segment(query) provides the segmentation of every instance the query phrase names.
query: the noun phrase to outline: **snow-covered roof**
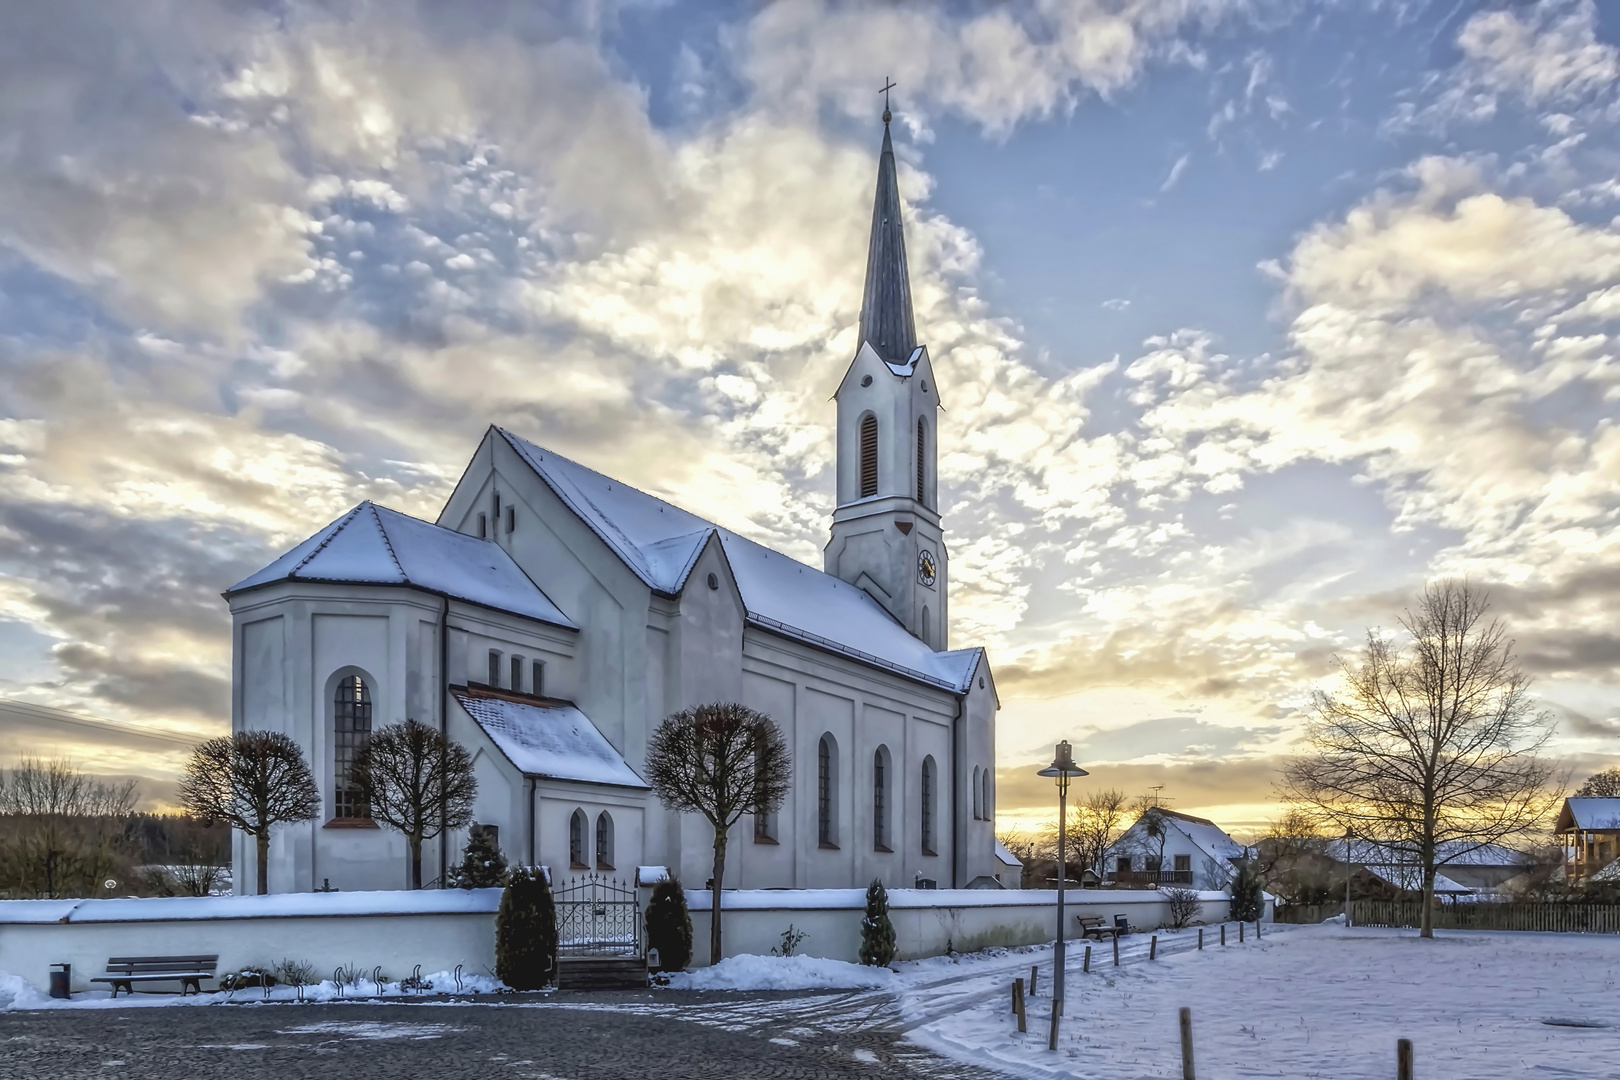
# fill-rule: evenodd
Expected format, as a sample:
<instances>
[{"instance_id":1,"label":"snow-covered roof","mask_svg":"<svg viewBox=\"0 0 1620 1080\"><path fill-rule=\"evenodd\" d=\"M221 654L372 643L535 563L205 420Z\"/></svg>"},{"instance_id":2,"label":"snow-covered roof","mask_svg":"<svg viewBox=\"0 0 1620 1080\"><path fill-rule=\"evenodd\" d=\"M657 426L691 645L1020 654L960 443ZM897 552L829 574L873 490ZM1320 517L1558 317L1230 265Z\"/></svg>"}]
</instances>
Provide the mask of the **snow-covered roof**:
<instances>
[{"instance_id":1,"label":"snow-covered roof","mask_svg":"<svg viewBox=\"0 0 1620 1080\"><path fill-rule=\"evenodd\" d=\"M1015 868L1023 866L1022 862L1007 849L1000 839L996 839L994 849L997 860L1006 866Z\"/></svg>"},{"instance_id":2,"label":"snow-covered roof","mask_svg":"<svg viewBox=\"0 0 1620 1080\"><path fill-rule=\"evenodd\" d=\"M1563 832L1577 829L1599 831L1620 830L1620 798L1610 797L1568 797L1558 815L1555 831Z\"/></svg>"},{"instance_id":3,"label":"snow-covered roof","mask_svg":"<svg viewBox=\"0 0 1620 1080\"><path fill-rule=\"evenodd\" d=\"M1399 864L1375 864L1364 867L1369 873L1400 889L1410 891L1420 891L1423 887L1423 875L1421 867ZM1437 872L1435 876L1435 890L1437 894L1471 894L1475 890L1461 884L1441 873Z\"/></svg>"},{"instance_id":4,"label":"snow-covered roof","mask_svg":"<svg viewBox=\"0 0 1620 1080\"><path fill-rule=\"evenodd\" d=\"M1440 864L1464 866L1522 866L1525 860L1522 854L1504 846L1493 844L1470 845L1460 841L1443 841L1437 845L1437 859ZM1361 864L1402 865L1412 862L1413 857L1392 846L1365 840L1355 839L1350 844L1351 861ZM1328 841L1325 847L1326 855L1340 862L1344 862L1345 844L1343 837Z\"/></svg>"},{"instance_id":5,"label":"snow-covered roof","mask_svg":"<svg viewBox=\"0 0 1620 1080\"><path fill-rule=\"evenodd\" d=\"M365 501L265 567L227 590L226 595L283 580L405 585L568 628L576 628L498 544L433 524Z\"/></svg>"},{"instance_id":6,"label":"snow-covered roof","mask_svg":"<svg viewBox=\"0 0 1620 1080\"><path fill-rule=\"evenodd\" d=\"M606 784L644 789L648 786L585 715L573 703L544 699L525 702L468 691L452 690L452 695L506 756L525 775L554 779Z\"/></svg>"},{"instance_id":7,"label":"snow-covered roof","mask_svg":"<svg viewBox=\"0 0 1620 1080\"><path fill-rule=\"evenodd\" d=\"M711 536L718 537L736 580L750 624L829 649L957 693L965 692L982 651L976 648L937 653L909 632L863 590L722 528L691 513L496 428L530 467L652 590L671 596L680 594L700 553Z\"/></svg>"},{"instance_id":8,"label":"snow-covered roof","mask_svg":"<svg viewBox=\"0 0 1620 1080\"><path fill-rule=\"evenodd\" d=\"M1161 813L1182 832L1202 851L1211 857L1219 865L1225 866L1230 860L1244 858L1248 853L1248 849L1236 841L1212 821L1168 809L1162 809Z\"/></svg>"}]
</instances>

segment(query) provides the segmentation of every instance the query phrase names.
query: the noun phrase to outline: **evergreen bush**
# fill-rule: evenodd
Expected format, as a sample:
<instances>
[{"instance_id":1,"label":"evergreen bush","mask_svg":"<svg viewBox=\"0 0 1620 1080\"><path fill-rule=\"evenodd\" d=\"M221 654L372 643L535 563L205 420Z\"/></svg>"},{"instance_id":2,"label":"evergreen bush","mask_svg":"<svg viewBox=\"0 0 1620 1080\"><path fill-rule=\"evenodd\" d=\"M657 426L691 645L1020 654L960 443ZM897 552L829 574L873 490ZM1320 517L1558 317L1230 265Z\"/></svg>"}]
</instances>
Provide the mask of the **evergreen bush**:
<instances>
[{"instance_id":1,"label":"evergreen bush","mask_svg":"<svg viewBox=\"0 0 1620 1080\"><path fill-rule=\"evenodd\" d=\"M449 876L450 887L467 889L505 886L509 864L489 830L481 828L475 821L471 828L461 864L451 869Z\"/></svg>"},{"instance_id":2,"label":"evergreen bush","mask_svg":"<svg viewBox=\"0 0 1620 1080\"><path fill-rule=\"evenodd\" d=\"M543 989L555 970L558 943L554 901L543 867L518 867L511 871L498 909L496 927L496 976L507 986L520 991Z\"/></svg>"},{"instance_id":3,"label":"evergreen bush","mask_svg":"<svg viewBox=\"0 0 1620 1080\"><path fill-rule=\"evenodd\" d=\"M645 916L648 946L659 951L659 971L679 971L684 969L692 958L693 930L683 889L678 879L671 878L655 885Z\"/></svg>"},{"instance_id":4,"label":"evergreen bush","mask_svg":"<svg viewBox=\"0 0 1620 1080\"><path fill-rule=\"evenodd\" d=\"M865 903L865 913L861 926L860 962L864 965L885 967L890 964L896 953L896 937L893 925L890 919L887 892L880 879L874 879L867 889Z\"/></svg>"},{"instance_id":5,"label":"evergreen bush","mask_svg":"<svg viewBox=\"0 0 1620 1080\"><path fill-rule=\"evenodd\" d=\"M1251 922L1260 920L1264 911L1261 877L1251 862L1244 862L1239 864L1237 873L1231 884L1231 918L1236 921Z\"/></svg>"}]
</instances>

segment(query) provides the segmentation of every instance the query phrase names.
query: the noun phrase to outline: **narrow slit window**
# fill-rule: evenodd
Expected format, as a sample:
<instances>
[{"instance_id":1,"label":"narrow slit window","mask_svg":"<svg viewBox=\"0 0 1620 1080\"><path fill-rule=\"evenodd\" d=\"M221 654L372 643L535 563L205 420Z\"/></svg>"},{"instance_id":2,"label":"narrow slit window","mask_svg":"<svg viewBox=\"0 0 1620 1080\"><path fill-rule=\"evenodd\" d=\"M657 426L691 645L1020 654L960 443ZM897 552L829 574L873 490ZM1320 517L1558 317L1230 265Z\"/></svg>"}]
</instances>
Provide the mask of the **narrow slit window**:
<instances>
[{"instance_id":1,"label":"narrow slit window","mask_svg":"<svg viewBox=\"0 0 1620 1080\"><path fill-rule=\"evenodd\" d=\"M887 814L888 810L886 749L880 746L874 755L873 770L873 834L874 848L879 851L889 851Z\"/></svg>"},{"instance_id":2,"label":"narrow slit window","mask_svg":"<svg viewBox=\"0 0 1620 1080\"><path fill-rule=\"evenodd\" d=\"M506 530L509 534L515 532L515 505L508 505L506 509Z\"/></svg>"},{"instance_id":3,"label":"narrow slit window","mask_svg":"<svg viewBox=\"0 0 1620 1080\"><path fill-rule=\"evenodd\" d=\"M596 824L595 847L595 859L597 870L613 870L613 823L609 814L604 811L599 814Z\"/></svg>"},{"instance_id":4,"label":"narrow slit window","mask_svg":"<svg viewBox=\"0 0 1620 1080\"><path fill-rule=\"evenodd\" d=\"M862 418L860 428L860 493L862 498L876 496L878 489L878 424L875 416L869 414Z\"/></svg>"},{"instance_id":5,"label":"narrow slit window","mask_svg":"<svg viewBox=\"0 0 1620 1080\"><path fill-rule=\"evenodd\" d=\"M494 650L490 650L488 658L488 685L493 688L499 687L501 670L501 652Z\"/></svg>"},{"instance_id":6,"label":"narrow slit window","mask_svg":"<svg viewBox=\"0 0 1620 1080\"><path fill-rule=\"evenodd\" d=\"M516 692L522 691L524 661L522 657L512 656L510 664L510 689Z\"/></svg>"},{"instance_id":7,"label":"narrow slit window","mask_svg":"<svg viewBox=\"0 0 1620 1080\"><path fill-rule=\"evenodd\" d=\"M582 869L588 868L584 862L585 854L586 834L588 826L585 814L582 809L576 809L570 820L569 853L571 868Z\"/></svg>"},{"instance_id":8,"label":"narrow slit window","mask_svg":"<svg viewBox=\"0 0 1620 1080\"><path fill-rule=\"evenodd\" d=\"M480 512L477 516L478 538L488 538L488 530L487 515Z\"/></svg>"},{"instance_id":9,"label":"narrow slit window","mask_svg":"<svg viewBox=\"0 0 1620 1080\"><path fill-rule=\"evenodd\" d=\"M925 502L926 452L926 426L924 421L919 420L917 428L916 490L916 500L920 503Z\"/></svg>"},{"instance_id":10,"label":"narrow slit window","mask_svg":"<svg viewBox=\"0 0 1620 1080\"><path fill-rule=\"evenodd\" d=\"M831 735L824 735L818 746L818 839L821 846L837 847L836 803L837 791L836 769L837 765L836 752Z\"/></svg>"},{"instance_id":11,"label":"narrow slit window","mask_svg":"<svg viewBox=\"0 0 1620 1080\"><path fill-rule=\"evenodd\" d=\"M924 854L935 855L934 816L935 764L933 757L925 757L922 765L920 791L921 846Z\"/></svg>"},{"instance_id":12,"label":"narrow slit window","mask_svg":"<svg viewBox=\"0 0 1620 1080\"><path fill-rule=\"evenodd\" d=\"M544 696L544 662L536 660L532 664L532 678L530 692L536 696Z\"/></svg>"}]
</instances>

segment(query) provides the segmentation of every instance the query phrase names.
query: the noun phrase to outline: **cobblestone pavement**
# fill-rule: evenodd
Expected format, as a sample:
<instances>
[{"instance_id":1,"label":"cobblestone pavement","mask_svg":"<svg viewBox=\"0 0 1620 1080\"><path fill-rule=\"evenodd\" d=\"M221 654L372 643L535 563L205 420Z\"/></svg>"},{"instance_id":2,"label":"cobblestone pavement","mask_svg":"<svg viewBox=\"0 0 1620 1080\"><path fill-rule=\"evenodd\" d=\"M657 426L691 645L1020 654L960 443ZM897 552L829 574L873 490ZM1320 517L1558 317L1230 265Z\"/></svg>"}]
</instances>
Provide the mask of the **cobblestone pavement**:
<instances>
[{"instance_id":1,"label":"cobblestone pavement","mask_svg":"<svg viewBox=\"0 0 1620 1080\"><path fill-rule=\"evenodd\" d=\"M653 991L516 997L501 1004L281 1004L149 1009L18 1012L0 1014L0 1077L75 1080L116 1076L144 1080L188 1080L196 1076L298 1078L345 1076L379 1080L475 1076L532 1080L798 1078L886 1077L937 1080L989 1080L994 1074L939 1058L903 1040L888 995L853 992L779 993L693 993Z\"/></svg>"}]
</instances>

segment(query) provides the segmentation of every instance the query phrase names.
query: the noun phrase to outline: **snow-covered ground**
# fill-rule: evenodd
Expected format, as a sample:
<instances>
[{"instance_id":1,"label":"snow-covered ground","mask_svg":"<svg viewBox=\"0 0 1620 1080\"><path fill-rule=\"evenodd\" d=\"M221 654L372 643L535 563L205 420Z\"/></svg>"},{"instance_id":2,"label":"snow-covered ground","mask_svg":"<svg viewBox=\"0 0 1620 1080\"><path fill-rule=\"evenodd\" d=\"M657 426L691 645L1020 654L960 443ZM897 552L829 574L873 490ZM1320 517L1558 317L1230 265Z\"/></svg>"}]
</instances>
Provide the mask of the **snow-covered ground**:
<instances>
[{"instance_id":1,"label":"snow-covered ground","mask_svg":"<svg viewBox=\"0 0 1620 1080\"><path fill-rule=\"evenodd\" d=\"M831 959L806 956L779 957L745 954L724 959L719 964L674 974L669 982L672 988L698 990L805 990L884 987L898 984L898 977L889 969L864 966Z\"/></svg>"},{"instance_id":2,"label":"snow-covered ground","mask_svg":"<svg viewBox=\"0 0 1620 1080\"><path fill-rule=\"evenodd\" d=\"M0 1013L8 1010L185 1007L262 1002L290 1002L301 1000L297 989L283 984L271 987L268 994L260 987L250 987L230 993L223 991L184 995L174 992L175 982L144 985L134 994L122 993L115 999L109 990L75 991L70 999L53 999L19 976L0 970ZM386 979L379 987L368 978L341 988L330 979L303 987L302 1001L325 1002L366 998L398 999L420 996ZM454 972L443 971L422 977L432 987L423 993L494 993L502 984L486 974L461 973L459 987Z\"/></svg>"},{"instance_id":3,"label":"snow-covered ground","mask_svg":"<svg viewBox=\"0 0 1620 1080\"><path fill-rule=\"evenodd\" d=\"M1011 972L968 977L947 988L926 988L919 972L907 973L899 1009L912 1039L938 1052L1024 1076L1119 1080L1179 1076L1178 1008L1191 1008L1198 1076L1385 1079L1394 1075L1396 1039L1413 1039L1418 1075L1449 1078L1517 1076L1603 1078L1620 1077L1620 936L1443 932L1426 942L1410 931L1323 926L1267 928L1263 941L1213 947L1209 933L1204 952L1184 951L1185 935L1160 935L1161 958L1150 962L1134 955L1144 940L1130 938L1132 959L1119 968L1095 963L1090 975L1079 972L1080 954L1072 952L1059 1050L1049 1052L1050 966L1042 970L1038 996L1028 1003L1028 1033L1019 1035L1008 1005ZM942 990L961 1003L942 1012ZM1580 1027L1547 1024L1549 1020L1602 1026Z\"/></svg>"}]
</instances>

